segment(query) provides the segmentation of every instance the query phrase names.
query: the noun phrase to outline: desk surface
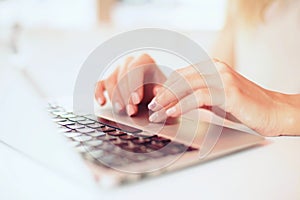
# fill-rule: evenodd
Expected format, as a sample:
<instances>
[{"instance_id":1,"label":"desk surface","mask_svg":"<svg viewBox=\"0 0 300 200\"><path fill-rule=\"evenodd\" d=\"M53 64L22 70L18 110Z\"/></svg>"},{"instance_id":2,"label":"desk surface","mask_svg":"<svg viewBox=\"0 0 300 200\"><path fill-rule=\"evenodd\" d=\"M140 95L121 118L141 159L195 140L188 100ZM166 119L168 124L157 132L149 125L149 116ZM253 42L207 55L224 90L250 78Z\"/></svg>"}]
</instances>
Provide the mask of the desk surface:
<instances>
[{"instance_id":1,"label":"desk surface","mask_svg":"<svg viewBox=\"0 0 300 200\"><path fill-rule=\"evenodd\" d=\"M193 197L207 199L300 199L300 161L299 157L300 147L300 137L281 137L277 138L270 138L270 144L262 147L254 148L237 153L200 165L148 180L114 189L94 188L84 188L60 177L48 170L22 156L18 153L4 145L0 143L0 158L5 164L0 164L0 177L1 199L66 199L142 199L154 199L158 198L175 199L181 199L185 197Z\"/></svg>"},{"instance_id":2,"label":"desk surface","mask_svg":"<svg viewBox=\"0 0 300 200\"><path fill-rule=\"evenodd\" d=\"M300 137L278 137L276 138L269 138L270 143L265 146L246 150L212 161L169 174L134 184L111 190L97 187L92 188L80 186L62 178L22 156L2 143L0 143L0 160L2 161L0 167L0 199L117 199L174 199L181 199L187 197L191 197L200 199L300 199L300 161L299 157L300 147ZM45 58L45 51L39 60L34 58L31 64L29 55L39 58L36 51L32 51L23 47L28 64L34 65L33 70L43 65L46 68L35 71L38 77L38 73L47 74L43 69L51 69L52 75L56 75L58 69L61 74L57 82L53 87L60 85L60 80L66 83L65 77L70 74L76 74L76 69L72 68L71 73L69 69L60 69L63 64L60 59ZM72 54L74 59L68 58L69 66L79 62L77 54ZM73 87L71 83L67 87L62 87L60 91L64 91ZM31 41L27 44L34 44L34 49L39 49L37 45ZM82 59L86 54L80 53ZM46 76L42 75L38 78L42 79ZM11 131L10 127L3 131ZM52 44L51 40L47 40L49 44ZM91 42L88 46L93 46ZM48 54L51 50L47 49ZM71 55L70 51L67 55Z\"/></svg>"}]
</instances>

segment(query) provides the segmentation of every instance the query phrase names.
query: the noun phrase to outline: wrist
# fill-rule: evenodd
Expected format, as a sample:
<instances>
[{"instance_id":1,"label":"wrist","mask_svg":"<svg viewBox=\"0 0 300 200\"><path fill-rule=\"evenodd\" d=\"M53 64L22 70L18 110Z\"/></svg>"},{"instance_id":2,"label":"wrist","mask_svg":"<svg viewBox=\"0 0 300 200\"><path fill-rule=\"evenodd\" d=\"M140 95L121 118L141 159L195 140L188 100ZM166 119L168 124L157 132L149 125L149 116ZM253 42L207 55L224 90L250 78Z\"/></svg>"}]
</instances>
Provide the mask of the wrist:
<instances>
[{"instance_id":1,"label":"wrist","mask_svg":"<svg viewBox=\"0 0 300 200\"><path fill-rule=\"evenodd\" d=\"M291 95L276 93L277 99L277 109L276 107L277 113L277 122L279 126L278 133L278 135L300 135L300 95Z\"/></svg>"}]
</instances>

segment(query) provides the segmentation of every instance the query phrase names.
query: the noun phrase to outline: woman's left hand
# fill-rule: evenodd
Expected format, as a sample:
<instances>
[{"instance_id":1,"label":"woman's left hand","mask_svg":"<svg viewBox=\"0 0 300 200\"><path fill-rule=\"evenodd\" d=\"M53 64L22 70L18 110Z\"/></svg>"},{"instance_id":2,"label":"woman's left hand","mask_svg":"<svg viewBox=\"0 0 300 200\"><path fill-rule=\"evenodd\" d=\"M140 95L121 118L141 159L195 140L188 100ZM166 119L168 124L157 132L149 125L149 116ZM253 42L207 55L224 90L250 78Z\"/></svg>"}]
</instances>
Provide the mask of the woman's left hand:
<instances>
[{"instance_id":1,"label":"woman's left hand","mask_svg":"<svg viewBox=\"0 0 300 200\"><path fill-rule=\"evenodd\" d=\"M219 61L215 61L216 73L208 75L202 75L192 66L177 70L168 78L163 87L159 89L157 94L147 107L154 112L148 119L153 122L159 122L164 120L168 117L177 117L191 110L206 106L217 106L231 114L240 121L249 127L263 135L270 136L274 136L279 135L283 132L283 128L279 122L280 116L283 112L282 108L283 102L279 93L273 92L265 89L252 82L241 75L225 63Z\"/></svg>"}]
</instances>

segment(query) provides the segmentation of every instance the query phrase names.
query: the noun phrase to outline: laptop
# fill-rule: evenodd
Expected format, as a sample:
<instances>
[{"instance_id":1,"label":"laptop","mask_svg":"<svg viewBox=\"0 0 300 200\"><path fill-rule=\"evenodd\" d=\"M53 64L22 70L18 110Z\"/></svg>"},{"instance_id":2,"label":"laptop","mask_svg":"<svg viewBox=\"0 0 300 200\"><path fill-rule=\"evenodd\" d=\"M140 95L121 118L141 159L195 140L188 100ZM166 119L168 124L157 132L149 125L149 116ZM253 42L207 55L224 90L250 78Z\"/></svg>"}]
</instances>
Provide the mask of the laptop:
<instances>
[{"instance_id":1,"label":"laptop","mask_svg":"<svg viewBox=\"0 0 300 200\"><path fill-rule=\"evenodd\" d=\"M72 112L72 106L59 101L53 101L49 103L41 97L29 78L22 71L15 69L9 69L2 73L1 86L1 92L2 96L0 106L2 112L1 121L8 127L12 127L10 131L5 131L1 136L0 141L7 146L60 175L64 177L86 185L96 183L102 186L112 187L139 181L151 177L156 177L168 172L174 171L195 165L245 149L264 144L265 139L242 125L225 120L211 112L203 109L183 115L180 119L169 120L161 124L153 124L148 121L149 114L146 108L142 108L138 115L134 117L128 117L124 115L116 115L109 106L96 109L95 113L87 115L77 115Z\"/></svg>"}]
</instances>

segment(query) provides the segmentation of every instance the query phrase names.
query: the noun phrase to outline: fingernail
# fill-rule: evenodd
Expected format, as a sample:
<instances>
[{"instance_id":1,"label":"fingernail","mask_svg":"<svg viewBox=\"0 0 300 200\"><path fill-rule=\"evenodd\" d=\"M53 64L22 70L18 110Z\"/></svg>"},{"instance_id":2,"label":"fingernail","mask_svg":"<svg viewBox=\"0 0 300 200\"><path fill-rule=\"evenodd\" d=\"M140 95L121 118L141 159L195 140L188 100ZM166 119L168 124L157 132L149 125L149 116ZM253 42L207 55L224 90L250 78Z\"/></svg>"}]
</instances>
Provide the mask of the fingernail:
<instances>
[{"instance_id":1,"label":"fingernail","mask_svg":"<svg viewBox=\"0 0 300 200\"><path fill-rule=\"evenodd\" d=\"M157 119L158 115L158 113L157 112L153 113L151 116L150 114L149 121L153 122Z\"/></svg>"},{"instance_id":2,"label":"fingernail","mask_svg":"<svg viewBox=\"0 0 300 200\"><path fill-rule=\"evenodd\" d=\"M120 112L122 108L120 104L120 103L117 102L114 104L114 108L116 112Z\"/></svg>"},{"instance_id":3,"label":"fingernail","mask_svg":"<svg viewBox=\"0 0 300 200\"><path fill-rule=\"evenodd\" d=\"M155 102L155 98L153 99L152 100L148 105L148 109L153 110L157 105L156 100Z\"/></svg>"},{"instance_id":4,"label":"fingernail","mask_svg":"<svg viewBox=\"0 0 300 200\"><path fill-rule=\"evenodd\" d=\"M128 105L127 104L126 109L128 116L132 116L134 114L134 110L132 105Z\"/></svg>"},{"instance_id":5,"label":"fingernail","mask_svg":"<svg viewBox=\"0 0 300 200\"><path fill-rule=\"evenodd\" d=\"M140 98L137 92L133 92L131 95L131 97L132 101L135 105L140 103Z\"/></svg>"},{"instance_id":6,"label":"fingernail","mask_svg":"<svg viewBox=\"0 0 300 200\"><path fill-rule=\"evenodd\" d=\"M99 104L102 105L104 102L105 101L101 98L99 98L97 99Z\"/></svg>"},{"instance_id":7,"label":"fingernail","mask_svg":"<svg viewBox=\"0 0 300 200\"><path fill-rule=\"evenodd\" d=\"M170 108L166 111L166 113L169 117L170 116L176 112L176 108L174 107Z\"/></svg>"}]
</instances>

